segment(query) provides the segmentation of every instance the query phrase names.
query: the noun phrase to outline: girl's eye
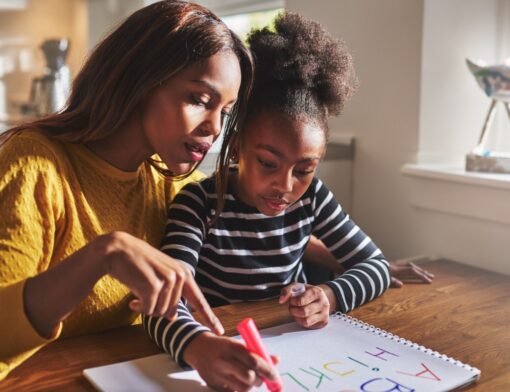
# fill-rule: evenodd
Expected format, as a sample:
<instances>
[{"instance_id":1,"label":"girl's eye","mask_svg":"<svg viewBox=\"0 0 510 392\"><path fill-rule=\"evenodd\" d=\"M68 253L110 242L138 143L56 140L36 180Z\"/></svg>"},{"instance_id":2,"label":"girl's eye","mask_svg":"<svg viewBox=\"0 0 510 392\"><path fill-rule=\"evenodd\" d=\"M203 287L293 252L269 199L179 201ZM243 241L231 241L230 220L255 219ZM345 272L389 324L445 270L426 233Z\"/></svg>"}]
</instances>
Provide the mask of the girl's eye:
<instances>
[{"instance_id":1,"label":"girl's eye","mask_svg":"<svg viewBox=\"0 0 510 392\"><path fill-rule=\"evenodd\" d=\"M310 167L296 168L295 167L294 173L296 177L305 177L315 172L315 169L316 168L308 166Z\"/></svg>"},{"instance_id":2,"label":"girl's eye","mask_svg":"<svg viewBox=\"0 0 510 392\"><path fill-rule=\"evenodd\" d=\"M276 164L275 164L271 162L266 161L259 158L258 159L258 160L262 167L266 169L272 169L276 168Z\"/></svg>"},{"instance_id":3,"label":"girl's eye","mask_svg":"<svg viewBox=\"0 0 510 392\"><path fill-rule=\"evenodd\" d=\"M313 170L296 170L295 173L296 176L299 177L305 177L313 173L315 171Z\"/></svg>"}]
</instances>

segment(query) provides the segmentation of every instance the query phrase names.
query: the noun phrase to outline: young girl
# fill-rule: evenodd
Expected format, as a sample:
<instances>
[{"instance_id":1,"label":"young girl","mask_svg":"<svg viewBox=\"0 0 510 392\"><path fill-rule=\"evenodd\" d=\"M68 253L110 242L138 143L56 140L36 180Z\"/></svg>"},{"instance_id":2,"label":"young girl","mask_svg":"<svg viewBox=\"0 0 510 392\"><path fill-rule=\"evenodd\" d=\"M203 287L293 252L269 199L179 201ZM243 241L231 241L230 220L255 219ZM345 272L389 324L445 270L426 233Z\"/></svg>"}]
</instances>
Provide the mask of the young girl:
<instances>
[{"instance_id":1,"label":"young girl","mask_svg":"<svg viewBox=\"0 0 510 392\"><path fill-rule=\"evenodd\" d=\"M172 317L181 295L196 305L212 329L221 332L221 327L188 270L157 249L164 232L166 212L174 195L183 184L182 179L191 174L223 127L227 135L232 133L238 114L244 111L252 79L251 54L221 20L205 8L185 1L167 0L152 4L134 13L98 45L75 80L68 106L60 113L23 125L4 133L0 152L0 381L12 369L37 350L59 337L90 333L133 323L141 312Z\"/></svg>"},{"instance_id":2,"label":"young girl","mask_svg":"<svg viewBox=\"0 0 510 392\"><path fill-rule=\"evenodd\" d=\"M327 325L329 314L335 311L348 312L382 294L389 286L388 264L380 250L355 224L335 200L332 194L314 174L325 151L328 133L327 118L340 112L353 90L352 60L344 45L325 32L320 25L295 14L286 13L276 18L274 31L267 29L253 32L248 40L255 62L255 82L246 120L236 136L225 141L231 160L237 163L228 174L228 186L226 190L217 187L214 177L184 187L170 208L165 237L161 249L190 268L211 305L215 306L241 301L263 300L280 296L280 303L289 303L289 311L298 323L307 328L320 328ZM216 336L194 320L184 304L180 302L176 319L172 321L150 317L144 317L145 328L157 344L168 352L183 366L191 365L211 387L223 390L244 390L260 382L260 373L253 363L243 359L244 346L234 339ZM346 271L338 278L319 286L307 285L304 294L291 298L291 290L298 282L307 283L302 267L302 257L311 234L320 239Z\"/></svg>"}]
</instances>

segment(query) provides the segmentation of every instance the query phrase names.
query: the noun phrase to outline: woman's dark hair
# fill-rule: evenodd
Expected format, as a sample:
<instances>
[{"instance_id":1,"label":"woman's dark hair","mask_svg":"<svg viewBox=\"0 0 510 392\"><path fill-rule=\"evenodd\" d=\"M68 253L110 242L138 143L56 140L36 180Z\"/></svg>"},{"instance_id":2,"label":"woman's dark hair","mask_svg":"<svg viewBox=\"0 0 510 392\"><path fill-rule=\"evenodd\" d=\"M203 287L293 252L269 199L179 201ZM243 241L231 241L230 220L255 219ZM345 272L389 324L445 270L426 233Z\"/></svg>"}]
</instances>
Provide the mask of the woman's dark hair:
<instances>
[{"instance_id":1,"label":"woman's dark hair","mask_svg":"<svg viewBox=\"0 0 510 392\"><path fill-rule=\"evenodd\" d=\"M253 78L253 66L250 54L241 41L216 15L200 5L178 0L164 0L145 7L132 14L96 47L73 82L72 92L65 109L60 112L32 122L21 125L6 132L2 138L4 142L17 132L27 129L36 129L57 140L75 143L85 143L100 140L116 132L154 88L183 69L208 58L221 51L232 51L239 60L242 78L238 99L224 128L226 141L230 139L235 126L244 114ZM176 177L159 162L150 159L149 163L168 178L182 178L186 176ZM223 173L228 169L221 162L229 161L223 157L219 162L218 170ZM218 176L220 189L224 189L222 176Z\"/></svg>"}]
</instances>

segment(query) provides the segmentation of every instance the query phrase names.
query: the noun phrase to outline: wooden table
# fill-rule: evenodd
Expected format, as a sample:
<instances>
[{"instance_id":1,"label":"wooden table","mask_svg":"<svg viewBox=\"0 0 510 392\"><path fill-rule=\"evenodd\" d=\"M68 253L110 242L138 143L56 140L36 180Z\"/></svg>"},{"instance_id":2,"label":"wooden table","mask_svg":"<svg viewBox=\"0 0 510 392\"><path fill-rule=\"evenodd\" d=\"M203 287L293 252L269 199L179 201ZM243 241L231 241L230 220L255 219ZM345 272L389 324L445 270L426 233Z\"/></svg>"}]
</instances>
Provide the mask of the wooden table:
<instances>
[{"instance_id":1,"label":"wooden table","mask_svg":"<svg viewBox=\"0 0 510 392\"><path fill-rule=\"evenodd\" d=\"M496 274L445 260L438 260L426 264L425 268L435 274L435 280L431 285L421 284L407 285L400 289L390 289L381 297L349 313L358 318L481 369L482 375L478 383L465 389L471 391L510 391L510 277ZM155 345L146 338L141 326L129 326L86 336L65 339L55 342L41 350L15 370L0 385L0 390L19 390L42 391L55 390L78 391L94 391L82 375L83 369L151 355L159 352ZM228 335L235 335L235 324L246 316L253 317L261 329L289 321L286 309L274 301L258 303L228 305L215 310L222 321Z\"/></svg>"}]
</instances>

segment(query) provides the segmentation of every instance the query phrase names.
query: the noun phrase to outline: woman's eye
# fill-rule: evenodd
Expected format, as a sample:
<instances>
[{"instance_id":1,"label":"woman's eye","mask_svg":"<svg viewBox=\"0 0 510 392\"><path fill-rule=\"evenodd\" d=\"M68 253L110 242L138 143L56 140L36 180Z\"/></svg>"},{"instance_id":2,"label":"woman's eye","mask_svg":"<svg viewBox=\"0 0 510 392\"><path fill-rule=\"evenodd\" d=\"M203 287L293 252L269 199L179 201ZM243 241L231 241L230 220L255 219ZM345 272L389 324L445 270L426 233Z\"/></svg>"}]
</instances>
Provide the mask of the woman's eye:
<instances>
[{"instance_id":1,"label":"woman's eye","mask_svg":"<svg viewBox=\"0 0 510 392\"><path fill-rule=\"evenodd\" d=\"M210 100L206 95L203 95L191 94L191 99L194 104L202 106L205 106L209 104Z\"/></svg>"}]
</instances>

